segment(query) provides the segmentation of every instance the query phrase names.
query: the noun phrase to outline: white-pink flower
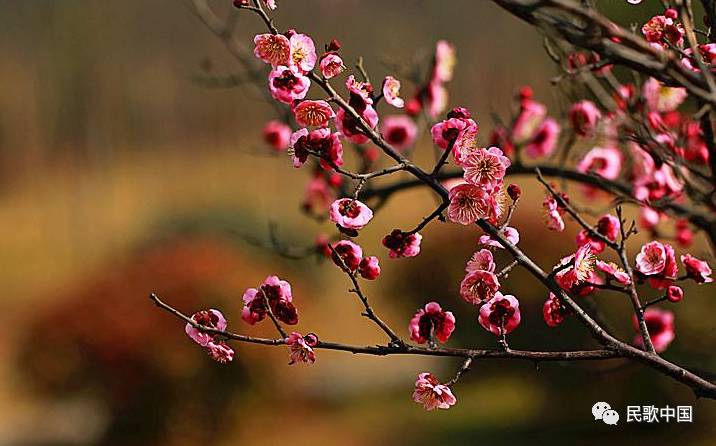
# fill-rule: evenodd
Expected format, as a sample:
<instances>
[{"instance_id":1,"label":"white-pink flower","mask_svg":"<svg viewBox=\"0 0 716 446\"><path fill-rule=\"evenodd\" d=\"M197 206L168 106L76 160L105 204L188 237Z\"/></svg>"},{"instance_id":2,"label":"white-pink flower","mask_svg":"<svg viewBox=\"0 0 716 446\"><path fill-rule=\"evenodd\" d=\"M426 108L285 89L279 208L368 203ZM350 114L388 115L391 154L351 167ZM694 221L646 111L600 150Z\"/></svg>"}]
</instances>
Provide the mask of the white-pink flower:
<instances>
[{"instance_id":1,"label":"white-pink flower","mask_svg":"<svg viewBox=\"0 0 716 446\"><path fill-rule=\"evenodd\" d=\"M642 246L642 247L639 253L636 257L636 269L644 275L656 275L662 272L666 265L667 258L666 247L660 241L652 241Z\"/></svg>"},{"instance_id":2,"label":"white-pink flower","mask_svg":"<svg viewBox=\"0 0 716 446\"><path fill-rule=\"evenodd\" d=\"M317 59L315 47L313 40L307 35L298 33L294 33L289 39L290 49L289 63L293 66L297 67L301 72L306 73L310 72L315 66Z\"/></svg>"},{"instance_id":3,"label":"white-pink flower","mask_svg":"<svg viewBox=\"0 0 716 446\"><path fill-rule=\"evenodd\" d=\"M404 108L404 100L399 97L401 82L397 79L390 75L385 77L383 84L382 92L385 99L387 103L397 108Z\"/></svg>"},{"instance_id":4,"label":"white-pink flower","mask_svg":"<svg viewBox=\"0 0 716 446\"><path fill-rule=\"evenodd\" d=\"M476 220L482 218L488 218L490 215L490 207L489 196L483 188L470 184L465 183L454 187L449 191L449 196L450 202L447 212L450 221L464 225L474 224Z\"/></svg>"},{"instance_id":5,"label":"white-pink flower","mask_svg":"<svg viewBox=\"0 0 716 446\"><path fill-rule=\"evenodd\" d=\"M483 150L477 150L469 154L463 161L464 179L469 183L486 188L492 188L500 185L505 175L507 169L511 164L510 160L503 153L498 147L491 147Z\"/></svg>"},{"instance_id":6,"label":"white-pink flower","mask_svg":"<svg viewBox=\"0 0 716 446\"><path fill-rule=\"evenodd\" d=\"M294 116L298 125L304 127L312 126L315 127L326 127L331 119L335 117L335 113L329 104L323 100L304 100L297 104L293 109Z\"/></svg>"},{"instance_id":7,"label":"white-pink flower","mask_svg":"<svg viewBox=\"0 0 716 446\"><path fill-rule=\"evenodd\" d=\"M270 64L275 67L281 65L285 66L289 65L290 46L289 38L281 34L273 34L267 33L254 36L255 47L253 52L255 56L264 62Z\"/></svg>"},{"instance_id":8,"label":"white-pink flower","mask_svg":"<svg viewBox=\"0 0 716 446\"><path fill-rule=\"evenodd\" d=\"M418 375L415 385L415 389L412 397L415 402L421 404L426 410L431 411L435 409L448 409L456 403L456 399L449 387L440 383L435 376L430 373L425 372Z\"/></svg>"},{"instance_id":9,"label":"white-pink flower","mask_svg":"<svg viewBox=\"0 0 716 446\"><path fill-rule=\"evenodd\" d=\"M643 95L650 110L663 113L672 111L679 107L688 95L685 88L675 87L668 87L657 80L653 78L649 78L644 84L642 91Z\"/></svg>"},{"instance_id":10,"label":"white-pink flower","mask_svg":"<svg viewBox=\"0 0 716 446\"><path fill-rule=\"evenodd\" d=\"M335 200L331 206L329 214L331 221L346 229L354 229L358 230L363 228L373 217L373 213L370 208L360 201L349 198Z\"/></svg>"},{"instance_id":11,"label":"white-pink flower","mask_svg":"<svg viewBox=\"0 0 716 446\"><path fill-rule=\"evenodd\" d=\"M298 363L302 363L313 364L316 359L316 355L312 347L316 345L317 339L314 335L308 335L305 337L297 332L293 332L284 340L290 349L290 359L289 366Z\"/></svg>"},{"instance_id":12,"label":"white-pink flower","mask_svg":"<svg viewBox=\"0 0 716 446\"><path fill-rule=\"evenodd\" d=\"M465 271L469 273L479 270L494 272L496 266L494 262L494 257L491 251L483 248L475 252L467 263L466 266Z\"/></svg>"},{"instance_id":13,"label":"white-pink flower","mask_svg":"<svg viewBox=\"0 0 716 446\"><path fill-rule=\"evenodd\" d=\"M337 76L343 72L346 68L344 63L341 57L336 54L332 53L326 55L321 59L320 63L320 67L321 73L326 79L330 79Z\"/></svg>"},{"instance_id":14,"label":"white-pink flower","mask_svg":"<svg viewBox=\"0 0 716 446\"><path fill-rule=\"evenodd\" d=\"M568 115L573 128L578 135L585 136L593 134L599 119L601 118L601 113L595 104L591 101L587 100L583 100L572 105Z\"/></svg>"},{"instance_id":15,"label":"white-pink flower","mask_svg":"<svg viewBox=\"0 0 716 446\"><path fill-rule=\"evenodd\" d=\"M519 232L515 228L507 226L509 227L504 228L503 233L504 238L509 242L514 245L518 244L520 239ZM479 237L478 242L479 244L493 247L502 249L503 247L501 243L487 234L483 234L483 235Z\"/></svg>"}]
</instances>

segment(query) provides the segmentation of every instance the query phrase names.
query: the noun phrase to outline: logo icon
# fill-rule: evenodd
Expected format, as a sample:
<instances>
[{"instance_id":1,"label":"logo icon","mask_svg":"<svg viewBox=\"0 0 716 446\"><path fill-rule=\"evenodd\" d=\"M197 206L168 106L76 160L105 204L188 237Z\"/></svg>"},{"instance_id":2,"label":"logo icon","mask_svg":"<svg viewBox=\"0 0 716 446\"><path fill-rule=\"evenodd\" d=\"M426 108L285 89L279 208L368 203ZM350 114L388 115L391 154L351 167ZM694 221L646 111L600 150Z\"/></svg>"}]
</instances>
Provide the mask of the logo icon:
<instances>
[{"instance_id":1,"label":"logo icon","mask_svg":"<svg viewBox=\"0 0 716 446\"><path fill-rule=\"evenodd\" d=\"M611 408L610 404L603 402L596 402L592 407L592 413L595 420L602 420L605 424L612 425L616 425L619 420L619 415L617 411Z\"/></svg>"}]
</instances>

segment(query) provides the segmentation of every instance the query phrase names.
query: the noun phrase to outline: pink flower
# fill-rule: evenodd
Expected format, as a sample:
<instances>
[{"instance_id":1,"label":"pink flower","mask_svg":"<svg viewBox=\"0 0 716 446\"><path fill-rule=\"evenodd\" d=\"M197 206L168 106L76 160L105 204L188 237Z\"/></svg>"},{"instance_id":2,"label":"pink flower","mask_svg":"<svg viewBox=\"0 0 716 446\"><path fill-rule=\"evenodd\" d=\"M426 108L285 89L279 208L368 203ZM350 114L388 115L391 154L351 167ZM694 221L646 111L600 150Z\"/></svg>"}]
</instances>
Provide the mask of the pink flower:
<instances>
[{"instance_id":1,"label":"pink flower","mask_svg":"<svg viewBox=\"0 0 716 446\"><path fill-rule=\"evenodd\" d=\"M226 330L227 324L226 320L221 312L213 309L196 312L190 317L194 322L205 327L222 331ZM205 347L213 340L214 335L209 333L204 332L187 323L185 327L186 334L200 346Z\"/></svg>"},{"instance_id":2,"label":"pink flower","mask_svg":"<svg viewBox=\"0 0 716 446\"><path fill-rule=\"evenodd\" d=\"M548 117L543 122L537 130L533 138L529 141L525 147L525 152L527 156L534 158L550 156L557 147L557 144L561 128L557 121Z\"/></svg>"},{"instance_id":3,"label":"pink flower","mask_svg":"<svg viewBox=\"0 0 716 446\"><path fill-rule=\"evenodd\" d=\"M309 126L320 127L324 127L328 125L329 120L335 117L335 114L333 110L327 102L323 100L304 100L294 107L293 111L297 124L305 127Z\"/></svg>"},{"instance_id":4,"label":"pink flower","mask_svg":"<svg viewBox=\"0 0 716 446\"><path fill-rule=\"evenodd\" d=\"M514 245L518 245L520 237L519 232L515 228L507 226L509 227L504 228L503 233L504 238L509 242ZM487 234L483 234L483 235L479 237L478 242L480 244L493 247L502 249L503 248L502 244L498 240L491 238L491 236Z\"/></svg>"},{"instance_id":5,"label":"pink flower","mask_svg":"<svg viewBox=\"0 0 716 446\"><path fill-rule=\"evenodd\" d=\"M404 108L404 101L399 95L401 85L400 81L392 76L386 76L383 83L383 95L387 103L397 108Z\"/></svg>"},{"instance_id":6,"label":"pink flower","mask_svg":"<svg viewBox=\"0 0 716 446\"><path fill-rule=\"evenodd\" d=\"M450 43L444 40L441 40L436 43L436 50L434 60L434 64L433 79L440 82L448 82L452 80L454 68L456 61L456 54L454 46Z\"/></svg>"},{"instance_id":7,"label":"pink flower","mask_svg":"<svg viewBox=\"0 0 716 446\"><path fill-rule=\"evenodd\" d=\"M642 32L647 41L662 48L669 48L667 41L674 45L678 46L682 45L685 32L681 24L674 21L676 16L667 17L668 9L666 15L658 15L651 18L647 23L642 26Z\"/></svg>"},{"instance_id":8,"label":"pink flower","mask_svg":"<svg viewBox=\"0 0 716 446\"><path fill-rule=\"evenodd\" d=\"M612 279L622 284L627 285L631 283L631 279L629 275L622 269L613 262L605 262L600 260L596 260L596 268L605 274L607 278Z\"/></svg>"},{"instance_id":9,"label":"pink flower","mask_svg":"<svg viewBox=\"0 0 716 446\"><path fill-rule=\"evenodd\" d=\"M320 69L322 74L326 79L330 79L342 73L346 68L342 59L340 56L334 53L329 53L322 58L320 62Z\"/></svg>"},{"instance_id":10,"label":"pink flower","mask_svg":"<svg viewBox=\"0 0 716 446\"><path fill-rule=\"evenodd\" d=\"M496 275L492 271L477 270L467 274L460 284L460 296L468 303L475 305L480 305L493 298L499 289L500 284Z\"/></svg>"},{"instance_id":11,"label":"pink flower","mask_svg":"<svg viewBox=\"0 0 716 446\"><path fill-rule=\"evenodd\" d=\"M346 267L351 271L355 271L361 262L363 253L360 246L348 240L342 240L333 244L332 255L331 257L335 264L341 268Z\"/></svg>"},{"instance_id":12,"label":"pink flower","mask_svg":"<svg viewBox=\"0 0 716 446\"><path fill-rule=\"evenodd\" d=\"M305 211L314 211L322 214L329 209L329 204L333 202L336 196L335 191L331 188L326 180L324 175L316 175L307 184L305 191L305 198L302 205Z\"/></svg>"},{"instance_id":13,"label":"pink flower","mask_svg":"<svg viewBox=\"0 0 716 446\"><path fill-rule=\"evenodd\" d=\"M647 276L656 275L662 272L666 265L666 250L665 245L658 241L652 241L642 246L640 252L636 257L636 270Z\"/></svg>"},{"instance_id":14,"label":"pink flower","mask_svg":"<svg viewBox=\"0 0 716 446\"><path fill-rule=\"evenodd\" d=\"M585 244L577 249L574 258L574 263L573 270L577 282L583 282L587 280L591 277L591 274L594 270L596 259L591 250L591 245Z\"/></svg>"},{"instance_id":15,"label":"pink flower","mask_svg":"<svg viewBox=\"0 0 716 446\"><path fill-rule=\"evenodd\" d=\"M296 100L304 99L309 89L311 83L309 78L300 73L295 67L288 67L281 65L277 65L269 74L269 88L273 98L284 103L289 104Z\"/></svg>"},{"instance_id":16,"label":"pink flower","mask_svg":"<svg viewBox=\"0 0 716 446\"><path fill-rule=\"evenodd\" d=\"M391 233L385 236L382 241L383 246L389 249L389 258L412 257L419 255L422 236L420 233L407 233L395 228Z\"/></svg>"},{"instance_id":17,"label":"pink flower","mask_svg":"<svg viewBox=\"0 0 716 446\"><path fill-rule=\"evenodd\" d=\"M472 119L449 118L438 123L432 126L431 131L432 138L435 145L444 150L445 150L460 137L460 135L467 131L472 126L477 126Z\"/></svg>"},{"instance_id":18,"label":"pink flower","mask_svg":"<svg viewBox=\"0 0 716 446\"><path fill-rule=\"evenodd\" d=\"M481 249L475 252L467 263L466 266L465 271L469 273L479 270L494 272L496 266L494 262L494 258L492 252L487 249Z\"/></svg>"},{"instance_id":19,"label":"pink flower","mask_svg":"<svg viewBox=\"0 0 716 446\"><path fill-rule=\"evenodd\" d=\"M430 302L423 308L419 309L410 321L409 326L411 340L419 344L424 344L434 336L442 343L447 342L455 328L455 318L452 312L443 310L437 302Z\"/></svg>"},{"instance_id":20,"label":"pink flower","mask_svg":"<svg viewBox=\"0 0 716 446\"><path fill-rule=\"evenodd\" d=\"M371 209L362 202L348 198L345 198L334 201L331 206L329 215L331 220L340 226L347 229L353 229L358 230L363 228L373 217L373 213Z\"/></svg>"},{"instance_id":21,"label":"pink flower","mask_svg":"<svg viewBox=\"0 0 716 446\"><path fill-rule=\"evenodd\" d=\"M385 140L398 151L403 151L411 147L415 141L417 133L417 127L413 120L409 117L404 115L394 115L385 118L382 125L382 134Z\"/></svg>"},{"instance_id":22,"label":"pink flower","mask_svg":"<svg viewBox=\"0 0 716 446\"><path fill-rule=\"evenodd\" d=\"M310 72L315 66L317 59L315 47L314 43L310 37L304 34L295 33L289 38L290 48L290 52L289 61L290 65L298 68L301 72L306 73Z\"/></svg>"},{"instance_id":23,"label":"pink flower","mask_svg":"<svg viewBox=\"0 0 716 446\"><path fill-rule=\"evenodd\" d=\"M583 159L577 164L577 171L584 173L593 173L607 179L613 180L618 178L622 169L622 155L619 149L612 147L595 147L587 153Z\"/></svg>"},{"instance_id":24,"label":"pink flower","mask_svg":"<svg viewBox=\"0 0 716 446\"><path fill-rule=\"evenodd\" d=\"M264 0L264 2L269 9L271 10L275 10L277 7L276 0Z\"/></svg>"},{"instance_id":25,"label":"pink flower","mask_svg":"<svg viewBox=\"0 0 716 446\"><path fill-rule=\"evenodd\" d=\"M684 296L684 292L681 288L677 286L672 285L667 288L667 291L666 296L669 301L673 303L676 303L682 300Z\"/></svg>"},{"instance_id":26,"label":"pink flower","mask_svg":"<svg viewBox=\"0 0 716 446\"><path fill-rule=\"evenodd\" d=\"M523 144L530 140L535 136L546 117L547 111L546 107L540 103L530 99L522 100L520 112L516 119L512 129L511 139L516 144Z\"/></svg>"},{"instance_id":27,"label":"pink flower","mask_svg":"<svg viewBox=\"0 0 716 446\"><path fill-rule=\"evenodd\" d=\"M264 140L270 147L279 152L287 149L290 144L290 137L292 132L290 127L282 122L276 120L272 120L267 122L263 129L263 136Z\"/></svg>"},{"instance_id":28,"label":"pink flower","mask_svg":"<svg viewBox=\"0 0 716 446\"><path fill-rule=\"evenodd\" d=\"M653 78L649 78L644 84L642 91L643 95L650 110L663 113L675 110L686 98L688 95L685 88L668 87Z\"/></svg>"},{"instance_id":29,"label":"pink flower","mask_svg":"<svg viewBox=\"0 0 716 446\"><path fill-rule=\"evenodd\" d=\"M268 276L258 288L248 288L243 295L244 307L242 311L242 319L251 325L261 321L266 318L267 312L266 301L267 299L272 312L277 319L289 325L294 325L298 323L298 311L292 303L291 285L288 282L280 279L276 276Z\"/></svg>"},{"instance_id":30,"label":"pink flower","mask_svg":"<svg viewBox=\"0 0 716 446\"><path fill-rule=\"evenodd\" d=\"M666 349L675 337L674 322L674 315L671 311L654 308L647 308L644 313L644 319L647 326L647 330L650 336L656 352L660 353ZM643 342L641 334L636 334L634 341L635 344L643 348ZM633 321L634 326L637 331L639 330L639 324L635 315Z\"/></svg>"},{"instance_id":31,"label":"pink flower","mask_svg":"<svg viewBox=\"0 0 716 446\"><path fill-rule=\"evenodd\" d=\"M509 334L520 324L521 316L519 306L519 302L513 295L504 295L498 291L493 298L486 303L480 308L478 320L482 327L498 336Z\"/></svg>"},{"instance_id":32,"label":"pink flower","mask_svg":"<svg viewBox=\"0 0 716 446\"><path fill-rule=\"evenodd\" d=\"M620 224L618 219L614 216L607 214L600 218L597 224L596 232L602 235L612 241L616 241L620 231ZM578 234L576 239L577 245L583 245L589 243L592 248L592 252L599 253L603 251L605 247L605 242L597 238L591 236L587 230L581 230Z\"/></svg>"},{"instance_id":33,"label":"pink flower","mask_svg":"<svg viewBox=\"0 0 716 446\"><path fill-rule=\"evenodd\" d=\"M369 98L369 93L365 88L370 88L369 85L356 82L352 74L347 80L346 85L350 92L349 100L349 104L367 124L369 128L374 129L379 121L378 115L372 105L373 101ZM369 140L359 125L358 121L344 111L341 107L336 114L336 127L348 140L356 144L363 144Z\"/></svg>"},{"instance_id":34,"label":"pink flower","mask_svg":"<svg viewBox=\"0 0 716 446\"><path fill-rule=\"evenodd\" d=\"M681 255L681 261L686 271L687 276L695 281L699 284L714 282L711 277L712 271L710 267L706 261L703 261L689 254Z\"/></svg>"},{"instance_id":35,"label":"pink flower","mask_svg":"<svg viewBox=\"0 0 716 446\"><path fill-rule=\"evenodd\" d=\"M280 65L285 66L289 65L290 45L289 40L286 36L279 34L268 34L259 34L254 37L254 55L266 63L270 64L275 67Z\"/></svg>"},{"instance_id":36,"label":"pink flower","mask_svg":"<svg viewBox=\"0 0 716 446\"><path fill-rule=\"evenodd\" d=\"M511 163L509 159L503 155L503 153L498 147L491 147L484 150L478 150L470 154L463 162L464 176L465 180L469 183L487 188L498 186L501 184L507 169Z\"/></svg>"},{"instance_id":37,"label":"pink flower","mask_svg":"<svg viewBox=\"0 0 716 446\"><path fill-rule=\"evenodd\" d=\"M465 159L478 150L484 150L478 147L477 143L478 127L476 123L474 125L470 125L463 131L459 133L452 146L452 153L457 165L464 167ZM470 121L474 123L471 119Z\"/></svg>"},{"instance_id":38,"label":"pink flower","mask_svg":"<svg viewBox=\"0 0 716 446\"><path fill-rule=\"evenodd\" d=\"M418 375L415 385L415 390L412 397L415 402L423 405L426 410L431 411L435 409L448 409L456 403L456 399L449 387L439 383L436 377L429 373L425 372Z\"/></svg>"},{"instance_id":39,"label":"pink flower","mask_svg":"<svg viewBox=\"0 0 716 446\"><path fill-rule=\"evenodd\" d=\"M288 345L290 349L290 360L289 365L292 365L296 363L302 363L313 364L316 359L316 355L312 347L316 345L317 341L315 335L308 335L305 337L297 332L292 332L285 340L286 345Z\"/></svg>"},{"instance_id":40,"label":"pink flower","mask_svg":"<svg viewBox=\"0 0 716 446\"><path fill-rule=\"evenodd\" d=\"M470 184L462 184L452 188L449 192L450 203L447 211L449 220L464 225L474 224L476 220L482 218L488 218L491 214L491 208L488 195L483 188Z\"/></svg>"},{"instance_id":41,"label":"pink flower","mask_svg":"<svg viewBox=\"0 0 716 446\"><path fill-rule=\"evenodd\" d=\"M370 256L362 259L358 267L358 270L362 278L369 280L375 280L380 274L381 270L378 258L374 256Z\"/></svg>"},{"instance_id":42,"label":"pink flower","mask_svg":"<svg viewBox=\"0 0 716 446\"><path fill-rule=\"evenodd\" d=\"M224 341L213 340L209 342L206 346L206 350L210 357L214 360L222 364L225 364L232 361L235 353L233 349L227 345Z\"/></svg>"},{"instance_id":43,"label":"pink flower","mask_svg":"<svg viewBox=\"0 0 716 446\"><path fill-rule=\"evenodd\" d=\"M546 324L550 327L555 327L561 324L571 312L568 308L566 308L554 294L550 292L548 297L543 306L543 317Z\"/></svg>"},{"instance_id":44,"label":"pink flower","mask_svg":"<svg viewBox=\"0 0 716 446\"><path fill-rule=\"evenodd\" d=\"M543 207L545 211L547 226L550 230L561 232L565 229L565 224L562 218L562 210L557 201L551 194L545 197L543 203Z\"/></svg>"},{"instance_id":45,"label":"pink flower","mask_svg":"<svg viewBox=\"0 0 716 446\"><path fill-rule=\"evenodd\" d=\"M600 111L592 101L584 100L573 104L569 111L569 119L577 135L586 136L594 134L598 120L602 117Z\"/></svg>"},{"instance_id":46,"label":"pink flower","mask_svg":"<svg viewBox=\"0 0 716 446\"><path fill-rule=\"evenodd\" d=\"M333 165L338 166L343 166L343 146L337 133L331 133L330 128L322 128L309 132L306 128L302 128L292 134L290 140L293 151L293 165L297 168L303 165L306 161L311 152L320 157L320 163L323 168L327 170L333 169Z\"/></svg>"}]
</instances>

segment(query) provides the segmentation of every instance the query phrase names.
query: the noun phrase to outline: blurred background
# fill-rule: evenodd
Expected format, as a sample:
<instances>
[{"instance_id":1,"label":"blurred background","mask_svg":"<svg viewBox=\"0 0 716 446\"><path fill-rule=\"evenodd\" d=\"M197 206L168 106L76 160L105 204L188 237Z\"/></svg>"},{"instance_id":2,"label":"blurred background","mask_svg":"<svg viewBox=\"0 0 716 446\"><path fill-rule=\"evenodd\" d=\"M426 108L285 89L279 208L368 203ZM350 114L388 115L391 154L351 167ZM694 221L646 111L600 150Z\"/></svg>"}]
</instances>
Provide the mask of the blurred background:
<instances>
[{"instance_id":1,"label":"blurred background","mask_svg":"<svg viewBox=\"0 0 716 446\"><path fill-rule=\"evenodd\" d=\"M251 87L212 88L196 80L208 70L221 75L240 73L239 65L182 1L0 0L0 284L0 445L128 445L417 444L634 444L714 444L716 403L695 399L689 389L642 367L614 362L569 364L479 361L455 388L459 403L448 411L429 413L410 400L416 374L428 370L447 381L459 364L451 359L408 357L374 358L320 350L314 367L288 366L286 349L236 345L237 359L226 367L212 361L184 335L182 323L152 306L146 295L152 290L186 313L213 306L224 311L232 330L248 334L274 336L268 323L251 327L240 321L241 293L273 273L291 282L301 317L299 332L316 331L322 339L366 344L384 342L380 332L363 318L345 277L334 266L311 259L296 262L255 245L269 238L269 224L276 223L276 236L286 247L310 247L318 233L334 233L330 224L306 218L300 211L308 172L292 168L288 156L272 156L261 140L261 127L275 113ZM555 116L562 112L548 79L556 74L538 34L487 1L280 0L276 16L278 28L293 27L311 35L319 46L336 36L343 43L343 57L350 62L362 55L374 80L390 72L384 61L408 63L433 49L436 39L448 39L457 47L458 63L450 91L450 107L463 105L473 110L485 140L495 113L507 117L515 90L529 83ZM426 230L420 257L391 261L379 240L394 227L410 228L434 207L428 191L409 191L390 201L358 239L367 253L381 257L383 276L365 287L376 310L407 338L407 323L417 308L434 299L457 315L457 331L448 345L495 346L495 338L477 326L474 309L460 300L457 292L465 262L477 246L475 229L434 223ZM687 288L685 301L676 307L677 337L665 356L706 374L716 371L714 288ZM503 287L523 302L523 325L510 337L513 348L577 348L594 346L578 324L570 319L557 329L547 329L540 314L546 292L527 275L516 269ZM521 246L546 268L574 249L575 224L564 234L549 233L539 221L543 193L532 178L518 179L527 193L513 223L523 232ZM693 424L620 424L616 428L592 421L591 405L605 400L624 415L626 405L694 405ZM606 293L597 302L624 340L633 336L627 300ZM642 23L659 8L655 0L637 6L601 1L617 21ZM254 16L240 14L237 33L247 44L262 29ZM429 166L433 156L429 136L420 137L415 159ZM700 237L690 251L711 259ZM213 0L209 3L224 17L230 2ZM414 87L406 82L403 95L409 97Z\"/></svg>"}]
</instances>

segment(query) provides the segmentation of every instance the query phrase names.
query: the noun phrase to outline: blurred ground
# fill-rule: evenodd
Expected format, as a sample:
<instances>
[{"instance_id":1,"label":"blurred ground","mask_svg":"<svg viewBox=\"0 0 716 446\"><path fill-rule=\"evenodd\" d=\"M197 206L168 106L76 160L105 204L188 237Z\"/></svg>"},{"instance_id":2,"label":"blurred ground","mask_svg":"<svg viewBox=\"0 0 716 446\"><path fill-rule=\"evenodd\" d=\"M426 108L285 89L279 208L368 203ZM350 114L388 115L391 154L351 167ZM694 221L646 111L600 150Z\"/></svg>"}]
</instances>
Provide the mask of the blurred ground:
<instances>
[{"instance_id":1,"label":"blurred ground","mask_svg":"<svg viewBox=\"0 0 716 446\"><path fill-rule=\"evenodd\" d=\"M302 217L298 209L307 173L291 168L288 158L267 156L258 137L262 123L274 115L250 89L208 89L191 81L207 58L217 73L234 74L236 65L181 1L0 1L0 215L0 282L3 286L0 325L0 445L42 445L337 444L472 444L476 443L631 444L636 433L651 444L713 444L716 409L712 401L696 401L685 388L637 366L535 364L507 362L479 363L456 389L460 403L448 412L427 413L409 400L416 373L430 369L445 378L454 372L453 361L409 358L367 358L322 351L314 368L287 367L285 350L239 345L237 360L226 368L212 362L182 334L182 325L151 307L145 295L154 290L187 312L214 304L228 315L231 329L252 334L271 334L267 326L248 327L239 320L242 290L275 273L293 283L303 331L317 330L322 338L368 344L382 339L361 317L343 276L327 265L286 260L244 242L237 234L266 237L269 220L279 223L279 237L289 245L308 246L318 232L332 229ZM407 61L444 37L456 44L459 61L454 82L450 83L451 106L464 105L474 111L486 136L491 112L508 113L515 88L527 83L559 114L548 80L553 73L537 34L485 1L280 1L277 23L308 32L319 42L339 37L348 60L362 54L375 79L386 73L385 60ZM416 307L435 298L457 314L459 328L452 343L489 346L495 339L477 328L471 310L456 297L463 264L474 248L475 231L434 223L426 234L423 253L416 259L384 263L382 280L366 286L375 307L396 327L403 329ZM687 289L687 300L676 309L678 338L666 355L694 368L715 371L714 346L713 289ZM505 286L523 301L525 320L511 342L522 347L577 347L588 341L573 320L558 330L547 330L540 317L543 293L528 276L516 271ZM694 404L694 425L608 427L589 420L590 406L599 398L622 408L629 404ZM523 234L522 246L546 267L573 249L572 234L555 236L537 225L542 193L529 178L522 180L528 195L515 221ZM394 227L409 227L432 209L429 194L417 190L395 198L360 236L363 247L384 259L380 238ZM621 336L632 336L625 303L609 295L603 305ZM247 42L260 28L254 19L243 15L239 23ZM419 161L430 163L432 153L427 137L417 149ZM629 9L627 20L643 20L651 6ZM703 255L704 245L691 250Z\"/></svg>"}]
</instances>

